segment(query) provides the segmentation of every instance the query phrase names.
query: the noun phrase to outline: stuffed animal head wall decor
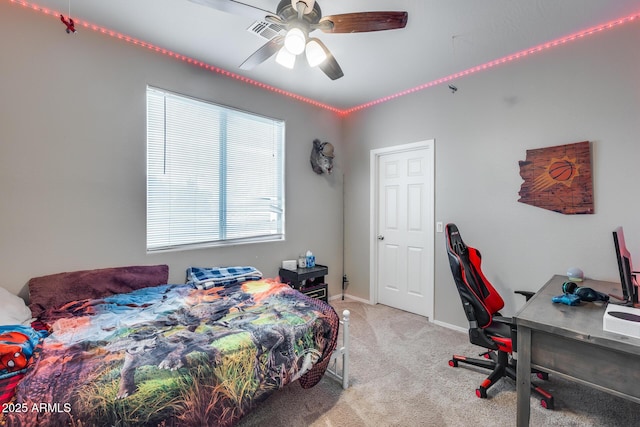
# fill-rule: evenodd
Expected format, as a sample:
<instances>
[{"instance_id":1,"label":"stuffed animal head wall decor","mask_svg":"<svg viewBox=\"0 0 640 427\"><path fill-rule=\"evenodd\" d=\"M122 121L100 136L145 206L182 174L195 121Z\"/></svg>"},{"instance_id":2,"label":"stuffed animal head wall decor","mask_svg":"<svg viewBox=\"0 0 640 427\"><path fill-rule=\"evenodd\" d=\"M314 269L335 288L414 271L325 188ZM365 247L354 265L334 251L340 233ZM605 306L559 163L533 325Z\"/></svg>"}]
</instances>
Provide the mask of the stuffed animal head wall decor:
<instances>
[{"instance_id":1,"label":"stuffed animal head wall decor","mask_svg":"<svg viewBox=\"0 0 640 427\"><path fill-rule=\"evenodd\" d=\"M318 139L314 139L310 158L310 162L313 170L318 174L322 174L325 172L330 175L333 167L334 148L332 144L328 142L322 142Z\"/></svg>"}]
</instances>

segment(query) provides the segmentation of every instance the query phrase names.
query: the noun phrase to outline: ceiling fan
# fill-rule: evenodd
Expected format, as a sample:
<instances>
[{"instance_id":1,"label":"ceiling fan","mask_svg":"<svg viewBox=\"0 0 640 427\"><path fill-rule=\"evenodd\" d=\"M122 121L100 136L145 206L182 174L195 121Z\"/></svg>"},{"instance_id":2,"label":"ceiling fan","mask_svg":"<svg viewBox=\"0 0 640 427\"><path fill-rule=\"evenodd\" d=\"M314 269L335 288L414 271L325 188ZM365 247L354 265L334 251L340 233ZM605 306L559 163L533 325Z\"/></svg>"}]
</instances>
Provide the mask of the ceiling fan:
<instances>
[{"instance_id":1,"label":"ceiling fan","mask_svg":"<svg viewBox=\"0 0 640 427\"><path fill-rule=\"evenodd\" d=\"M319 39L308 35L316 29L326 33L347 33L379 31L405 28L409 13L402 11L361 12L323 16L319 4L314 0L280 0L275 14L248 4L233 0L189 0L195 3L205 5L221 11L242 15L282 26L286 31L286 35L277 35L253 53L240 65L241 69L250 70L276 54L276 62L288 68L294 67L297 56L304 52L310 67L318 66L333 81L344 75L337 61L323 42Z\"/></svg>"}]
</instances>

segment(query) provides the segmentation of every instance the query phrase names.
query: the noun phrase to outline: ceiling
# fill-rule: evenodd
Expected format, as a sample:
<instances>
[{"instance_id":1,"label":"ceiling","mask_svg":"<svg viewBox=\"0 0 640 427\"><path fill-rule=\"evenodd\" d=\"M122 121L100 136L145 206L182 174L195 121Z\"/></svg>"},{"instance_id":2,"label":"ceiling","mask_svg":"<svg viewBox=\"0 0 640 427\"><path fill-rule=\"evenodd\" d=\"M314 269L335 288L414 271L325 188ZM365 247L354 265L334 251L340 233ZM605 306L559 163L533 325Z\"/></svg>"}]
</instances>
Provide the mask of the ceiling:
<instances>
[{"instance_id":1,"label":"ceiling","mask_svg":"<svg viewBox=\"0 0 640 427\"><path fill-rule=\"evenodd\" d=\"M292 71L280 66L273 57L248 72L237 67L266 41L247 31L254 19L224 12L186 0L33 0L28 3L52 9L81 22L95 24L272 86L342 109L347 109L404 91L488 62L586 29L640 12L640 0L347 0L318 0L323 16L362 11L407 11L409 16L406 29L348 34L331 34L315 31L313 35L321 39L337 59L345 76L333 82L318 69L309 67L304 60L299 60ZM241 0L249 5L274 12L279 0ZM77 25L78 33L73 37L81 37L86 28Z\"/></svg>"}]
</instances>

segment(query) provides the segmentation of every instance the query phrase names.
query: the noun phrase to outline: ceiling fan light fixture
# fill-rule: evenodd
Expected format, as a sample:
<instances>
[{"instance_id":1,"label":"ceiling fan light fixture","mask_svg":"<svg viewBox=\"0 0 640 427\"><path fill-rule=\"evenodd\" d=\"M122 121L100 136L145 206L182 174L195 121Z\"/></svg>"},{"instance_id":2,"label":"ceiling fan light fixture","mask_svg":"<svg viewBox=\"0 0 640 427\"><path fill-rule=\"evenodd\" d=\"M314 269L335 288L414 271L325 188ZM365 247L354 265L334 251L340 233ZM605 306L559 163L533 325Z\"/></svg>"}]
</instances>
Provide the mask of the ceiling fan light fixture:
<instances>
[{"instance_id":1,"label":"ceiling fan light fixture","mask_svg":"<svg viewBox=\"0 0 640 427\"><path fill-rule=\"evenodd\" d=\"M298 55L302 53L305 49L306 41L306 37L303 31L299 28L294 27L288 31L285 37L284 45L287 50L294 55Z\"/></svg>"},{"instance_id":2,"label":"ceiling fan light fixture","mask_svg":"<svg viewBox=\"0 0 640 427\"><path fill-rule=\"evenodd\" d=\"M307 61L310 67L315 67L319 65L326 60L327 56L326 52L317 40L311 39L307 44L305 50Z\"/></svg>"},{"instance_id":3,"label":"ceiling fan light fixture","mask_svg":"<svg viewBox=\"0 0 640 427\"><path fill-rule=\"evenodd\" d=\"M289 69L293 69L295 64L296 56L289 51L286 47L282 47L278 52L276 56L276 62L284 67Z\"/></svg>"},{"instance_id":4,"label":"ceiling fan light fixture","mask_svg":"<svg viewBox=\"0 0 640 427\"><path fill-rule=\"evenodd\" d=\"M302 13L307 14L314 10L312 9L314 8L315 0L291 0L291 2L293 9L297 11L298 9L298 4L301 3L305 6L304 12Z\"/></svg>"}]
</instances>

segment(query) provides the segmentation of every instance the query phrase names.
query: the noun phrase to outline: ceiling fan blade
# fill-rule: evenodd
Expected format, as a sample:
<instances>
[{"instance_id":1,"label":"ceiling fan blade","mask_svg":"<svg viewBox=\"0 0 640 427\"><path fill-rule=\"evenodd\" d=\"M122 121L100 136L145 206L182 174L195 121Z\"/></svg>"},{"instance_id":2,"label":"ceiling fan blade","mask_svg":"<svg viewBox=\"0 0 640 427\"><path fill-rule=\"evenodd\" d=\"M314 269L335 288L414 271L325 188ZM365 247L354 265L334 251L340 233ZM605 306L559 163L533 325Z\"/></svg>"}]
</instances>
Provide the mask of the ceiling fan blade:
<instances>
[{"instance_id":1,"label":"ceiling fan blade","mask_svg":"<svg viewBox=\"0 0 640 427\"><path fill-rule=\"evenodd\" d=\"M325 60L317 66L332 80L336 80L344 76L344 74L336 59L323 42L318 39L314 39L322 48L327 56Z\"/></svg>"},{"instance_id":2,"label":"ceiling fan blade","mask_svg":"<svg viewBox=\"0 0 640 427\"><path fill-rule=\"evenodd\" d=\"M263 20L269 23L273 23L278 25L285 26L286 22L280 17L276 15L272 15L270 14L265 16L262 20Z\"/></svg>"},{"instance_id":3,"label":"ceiling fan blade","mask_svg":"<svg viewBox=\"0 0 640 427\"><path fill-rule=\"evenodd\" d=\"M385 12L366 12L331 15L323 17L318 24L318 28L324 32L329 33L343 33L366 32L387 30L404 28L407 24L408 16L408 12L400 12L389 11ZM326 25L327 21L333 25Z\"/></svg>"},{"instance_id":4,"label":"ceiling fan blade","mask_svg":"<svg viewBox=\"0 0 640 427\"><path fill-rule=\"evenodd\" d=\"M280 36L276 36L261 47L257 50L251 55L238 67L244 70L248 70L252 69L262 63L268 59L280 50L284 43L284 37Z\"/></svg>"},{"instance_id":5,"label":"ceiling fan blade","mask_svg":"<svg viewBox=\"0 0 640 427\"><path fill-rule=\"evenodd\" d=\"M210 7L217 10L240 16L244 16L256 20L263 21L266 15L274 15L274 13L236 0L190 0L191 2Z\"/></svg>"}]
</instances>

